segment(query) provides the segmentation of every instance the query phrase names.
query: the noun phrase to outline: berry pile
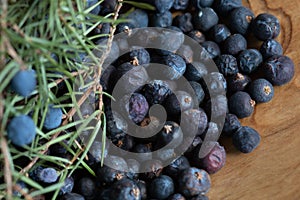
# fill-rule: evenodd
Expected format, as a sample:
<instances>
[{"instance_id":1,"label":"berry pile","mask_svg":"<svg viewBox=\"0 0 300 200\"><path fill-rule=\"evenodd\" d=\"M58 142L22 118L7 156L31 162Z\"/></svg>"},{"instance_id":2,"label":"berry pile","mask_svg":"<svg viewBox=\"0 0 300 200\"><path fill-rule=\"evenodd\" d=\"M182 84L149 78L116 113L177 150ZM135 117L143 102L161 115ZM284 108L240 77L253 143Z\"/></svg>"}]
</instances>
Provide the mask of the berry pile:
<instances>
[{"instance_id":1,"label":"berry pile","mask_svg":"<svg viewBox=\"0 0 300 200\"><path fill-rule=\"evenodd\" d=\"M216 173L225 165L226 157L225 148L218 143L219 133L232 139L233 144L241 153L250 153L259 145L261 138L258 132L250 127L241 125L239 119L251 116L257 104L271 101L274 95L274 86L283 85L291 81L294 75L294 65L292 60L283 54L282 46L275 39L280 33L280 23L276 17L268 13L263 13L256 16L250 9L243 6L241 0L141 0L155 7L155 11L147 11L125 5L121 14L129 20L118 24L116 32L130 36L124 40L112 45L112 52L119 55L109 56L112 61L102 74L100 82L105 92L113 94L116 87L120 87L114 101L107 97L103 98L107 125L107 138L112 142L106 144L105 151L109 152L113 146L118 148L116 155L104 154L105 158L109 165L100 166L103 141L95 141L90 150L88 165L97 173L95 178L80 169L71 177L66 178L60 192L60 198L65 200L94 199L108 200L177 199L208 199L205 195L211 187L210 174ZM15 145L21 147L28 145L34 140L36 133L35 123L29 115L22 115L12 118L7 126L7 137ZM20 70L11 81L11 89L23 97L29 97L37 85L35 70ZM52 167L37 166L29 174L30 178L38 182L44 187L59 181L59 173ZM64 111L50 103L44 115L40 117L43 122L43 131L48 132L60 126ZM100 6L96 6L90 13L102 16L113 11L117 1L105 0ZM67 151L68 140L50 147L49 154L69 159ZM192 47L184 44L184 33L202 47L202 52L195 52ZM163 106L167 120L151 115L151 108L157 105ZM94 29L93 34L108 34L111 27L109 23L104 23ZM256 38L258 44L262 41L259 49L247 48L249 39ZM139 45L149 46L154 40L158 40L164 49L145 48ZM166 29L144 29L142 35L134 28L164 27ZM136 153L136 159L126 158L126 152ZM212 60L219 72L211 70L208 65ZM177 84L180 79L186 79L187 85ZM21 189L27 187L24 182L17 182ZM87 1L90 7L99 1ZM135 125L139 127L134 133L130 133ZM197 156L201 150L205 149L203 156ZM200 54L201 60L195 60L196 54ZM96 44L103 42L105 38L101 38ZM152 131L156 131L155 136L148 133ZM130 51L122 54L128 47ZM158 72L160 79L155 78ZM165 162L171 163L164 167ZM131 9L131 14L125 13ZM88 113L89 108L83 108ZM151 63L156 63L155 68Z\"/></svg>"}]
</instances>

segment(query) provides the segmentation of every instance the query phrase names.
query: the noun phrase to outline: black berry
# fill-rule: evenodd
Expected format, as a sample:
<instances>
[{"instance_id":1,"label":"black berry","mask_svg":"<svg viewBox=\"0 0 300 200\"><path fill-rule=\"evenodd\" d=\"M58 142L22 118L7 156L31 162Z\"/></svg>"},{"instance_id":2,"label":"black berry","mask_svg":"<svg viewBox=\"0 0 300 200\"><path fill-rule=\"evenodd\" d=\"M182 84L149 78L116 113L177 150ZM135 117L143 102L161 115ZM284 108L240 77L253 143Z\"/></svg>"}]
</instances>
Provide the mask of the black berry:
<instances>
[{"instance_id":1,"label":"black berry","mask_svg":"<svg viewBox=\"0 0 300 200\"><path fill-rule=\"evenodd\" d=\"M253 100L254 100L258 103L261 103L268 102L273 98L274 94L274 89L271 83L268 81L264 79L255 79L249 86L249 93Z\"/></svg>"},{"instance_id":2,"label":"black berry","mask_svg":"<svg viewBox=\"0 0 300 200\"><path fill-rule=\"evenodd\" d=\"M250 95L248 93L240 91L238 91L230 97L229 102L229 111L234 114L239 118L243 118L248 117L253 113L255 104L255 101L251 99Z\"/></svg>"},{"instance_id":3,"label":"black berry","mask_svg":"<svg viewBox=\"0 0 300 200\"><path fill-rule=\"evenodd\" d=\"M247 126L243 126L234 133L232 139L233 137L233 144L237 149L243 153L249 153L253 151L259 144L261 139L259 133L255 130L252 128Z\"/></svg>"}]
</instances>

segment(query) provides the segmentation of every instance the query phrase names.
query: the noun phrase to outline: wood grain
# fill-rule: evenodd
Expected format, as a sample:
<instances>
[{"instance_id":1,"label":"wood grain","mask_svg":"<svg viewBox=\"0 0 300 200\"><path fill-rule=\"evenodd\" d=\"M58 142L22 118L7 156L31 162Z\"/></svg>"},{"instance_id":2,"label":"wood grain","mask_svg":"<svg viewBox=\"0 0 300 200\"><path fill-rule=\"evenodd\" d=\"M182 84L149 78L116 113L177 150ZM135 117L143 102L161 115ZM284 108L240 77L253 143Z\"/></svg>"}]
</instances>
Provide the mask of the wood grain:
<instances>
[{"instance_id":1,"label":"wood grain","mask_svg":"<svg viewBox=\"0 0 300 200\"><path fill-rule=\"evenodd\" d=\"M263 12L268 12L274 14L280 19L282 28L281 33L278 39L284 47L284 54L292 58L295 64L296 72L294 79L289 84L275 88L275 98L269 103L257 105L254 114L250 117L242 121L242 125L248 125L253 127L261 133L262 139L260 146L252 153L247 155L239 153L233 148L230 140L221 140L228 153L226 164L224 168L216 174L212 176L212 187L208 195L211 200L251 200L255 199L260 200L300 200L300 74L299 70L300 56L299 52L300 44L300 1L290 0L245 0L244 5L251 8L256 15Z\"/></svg>"}]
</instances>

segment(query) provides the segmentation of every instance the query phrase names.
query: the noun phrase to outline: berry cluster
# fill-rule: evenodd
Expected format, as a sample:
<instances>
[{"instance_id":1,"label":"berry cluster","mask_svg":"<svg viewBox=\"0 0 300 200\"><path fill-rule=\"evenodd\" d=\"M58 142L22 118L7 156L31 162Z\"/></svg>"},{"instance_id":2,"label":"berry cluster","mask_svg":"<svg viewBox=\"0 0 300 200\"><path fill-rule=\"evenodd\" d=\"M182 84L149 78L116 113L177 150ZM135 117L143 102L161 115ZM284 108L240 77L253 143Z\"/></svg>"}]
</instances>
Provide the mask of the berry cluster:
<instances>
[{"instance_id":1,"label":"berry cluster","mask_svg":"<svg viewBox=\"0 0 300 200\"><path fill-rule=\"evenodd\" d=\"M113 102L110 98L104 97L104 105L107 124L107 137L111 142L104 147L107 153L113 145L120 149L117 155L103 154L110 166L101 166L102 141L95 141L90 150L88 164L96 173L96 177L92 177L81 170L76 171L73 176L65 179L64 185L60 190L60 198L65 200L98 199L107 200L174 199L208 199L205 195L211 187L210 174L216 173L224 166L226 159L225 149L215 140L206 143L206 138L214 138L220 132L225 136L232 137L232 143L241 153L250 153L259 145L261 138L258 132L250 127L241 125L239 119L251 116L257 103L270 102L274 95L274 86L283 85L291 81L294 75L294 65L292 60L283 54L282 46L275 40L280 32L280 24L277 18L271 14L263 13L256 16L250 9L243 6L241 0L141 0L154 6L156 11L148 11L136 8L126 13L132 7L126 8L122 13L128 20L117 25L117 33L126 33L130 37L112 44L112 51L109 56L111 64L103 71L100 82L105 92L112 94L116 87L121 87ZM14 145L22 147L29 144L34 140L36 132L35 124L30 115L22 115L12 118L7 127L7 137ZM23 97L29 97L36 87L36 75L34 70L19 70L11 82L11 89ZM37 166L28 174L32 179L45 186L57 182L59 175L55 169L50 167ZM44 116L40 116L45 131L49 131L60 126L63 115L63 110L51 103ZM90 13L98 15L112 13L117 1L105 0L101 5L94 8ZM49 154L69 159L67 151L68 140L50 147ZM165 108L166 121L151 115L151 107L159 104ZM191 46L184 44L184 33L202 47L202 52L194 52ZM111 24L103 23L95 28L93 34L108 34ZM247 42L252 36L262 43L259 49L247 49ZM154 40L158 40L164 49L145 48L140 45L149 46ZM163 27L164 30L148 29L135 33L135 28L149 27ZM124 151L137 153L137 159L126 159ZM213 71L206 65L212 60L219 71ZM128 134L132 129L132 124L140 127L134 134ZM205 155L198 157L199 151L204 148L208 149ZM176 84L183 78L187 81L187 85ZM160 68L154 67L150 63L156 63L165 66ZM17 182L22 189L27 187L24 182ZM100 44L107 38L103 37L94 43ZM99 1L87 1L90 7ZM153 130L157 130L157 134L146 137ZM200 54L201 60L194 61L196 54ZM171 164L164 167L162 163L169 160ZM152 79L157 73L161 74L159 79ZM224 121L212 121L213 116ZM129 47L129 52L122 54ZM87 113L89 108L83 108Z\"/></svg>"}]
</instances>

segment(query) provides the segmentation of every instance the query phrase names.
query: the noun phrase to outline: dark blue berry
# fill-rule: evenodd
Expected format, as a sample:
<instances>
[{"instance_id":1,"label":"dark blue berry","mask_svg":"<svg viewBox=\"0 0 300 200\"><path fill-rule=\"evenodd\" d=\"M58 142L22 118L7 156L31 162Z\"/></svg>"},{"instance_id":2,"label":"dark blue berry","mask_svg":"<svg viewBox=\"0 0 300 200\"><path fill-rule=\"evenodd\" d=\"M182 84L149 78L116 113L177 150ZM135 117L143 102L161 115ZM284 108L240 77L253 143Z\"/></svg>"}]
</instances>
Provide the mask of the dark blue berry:
<instances>
[{"instance_id":1,"label":"dark blue berry","mask_svg":"<svg viewBox=\"0 0 300 200\"><path fill-rule=\"evenodd\" d=\"M205 65L205 64L198 62L194 62L192 63L188 63L186 67L186 72L185 70L184 77L189 81L199 81L205 76L208 74L208 71Z\"/></svg>"},{"instance_id":2,"label":"dark blue berry","mask_svg":"<svg viewBox=\"0 0 300 200\"><path fill-rule=\"evenodd\" d=\"M265 60L275 55L282 55L283 53L283 49L280 43L273 39L269 39L265 41L264 41L260 48L260 52L262 55L264 60Z\"/></svg>"},{"instance_id":3,"label":"dark blue berry","mask_svg":"<svg viewBox=\"0 0 300 200\"><path fill-rule=\"evenodd\" d=\"M185 156L181 156L175 160L170 164L163 169L163 173L173 178L174 179L176 179L181 172L186 169L190 167L190 164L188 160Z\"/></svg>"},{"instance_id":4,"label":"dark blue berry","mask_svg":"<svg viewBox=\"0 0 300 200\"><path fill-rule=\"evenodd\" d=\"M192 30L192 31L188 33L188 36L192 38L194 40L199 43L203 43L206 39L205 40L205 36L201 31L197 30Z\"/></svg>"},{"instance_id":5,"label":"dark blue berry","mask_svg":"<svg viewBox=\"0 0 300 200\"><path fill-rule=\"evenodd\" d=\"M184 91L176 91L176 92L172 94L168 97L164 103L167 113L172 116L177 116L182 112L191 108L194 106L193 97L188 93Z\"/></svg>"},{"instance_id":6,"label":"dark blue berry","mask_svg":"<svg viewBox=\"0 0 300 200\"><path fill-rule=\"evenodd\" d=\"M248 93L240 91L238 91L231 96L229 100L229 111L234 114L239 118L243 118L248 117L253 113L255 104L255 101L251 99L250 95Z\"/></svg>"},{"instance_id":7,"label":"dark blue berry","mask_svg":"<svg viewBox=\"0 0 300 200\"><path fill-rule=\"evenodd\" d=\"M141 47L133 46L131 51L129 53L129 60L127 60L131 62L135 65L141 65L145 66L150 63L150 56L149 52L145 49ZM133 63L136 62L138 63Z\"/></svg>"},{"instance_id":8,"label":"dark blue berry","mask_svg":"<svg viewBox=\"0 0 300 200\"><path fill-rule=\"evenodd\" d=\"M265 78L269 81L274 85L282 85L287 83L291 81L295 73L295 69L293 61L288 57L286 56L272 56L263 63L262 69L264 73Z\"/></svg>"},{"instance_id":9,"label":"dark blue berry","mask_svg":"<svg viewBox=\"0 0 300 200\"><path fill-rule=\"evenodd\" d=\"M242 0L215 0L213 6L217 13L220 15L224 17L228 15L230 11L231 11L235 8L241 7L242 5Z\"/></svg>"},{"instance_id":10,"label":"dark blue berry","mask_svg":"<svg viewBox=\"0 0 300 200\"><path fill-rule=\"evenodd\" d=\"M279 35L280 31L280 25L279 21L274 15L267 13L261 13L263 14L259 14L253 21L252 26L251 24L251 29L255 37L260 40L274 39L275 38Z\"/></svg>"},{"instance_id":11,"label":"dark blue berry","mask_svg":"<svg viewBox=\"0 0 300 200\"><path fill-rule=\"evenodd\" d=\"M206 196L201 194L199 195L198 195L194 197L193 197L189 200L208 200L210 199Z\"/></svg>"},{"instance_id":12,"label":"dark blue berry","mask_svg":"<svg viewBox=\"0 0 300 200\"><path fill-rule=\"evenodd\" d=\"M256 130L252 128L247 126L243 126L234 133L232 138L233 140L233 144L237 149L243 153L249 153L253 151L259 144L261 139L259 134Z\"/></svg>"},{"instance_id":13,"label":"dark blue berry","mask_svg":"<svg viewBox=\"0 0 300 200\"><path fill-rule=\"evenodd\" d=\"M183 135L182 131L180 127L176 122L168 121L167 121L160 132L158 133L157 140L155 146L155 150L159 149L163 147L171 142L173 142L173 144L168 146L170 147L168 148L175 148L176 146L177 145L182 142Z\"/></svg>"},{"instance_id":14,"label":"dark blue berry","mask_svg":"<svg viewBox=\"0 0 300 200\"><path fill-rule=\"evenodd\" d=\"M249 93L253 100L254 100L258 103L261 103L268 102L273 98L274 94L274 89L271 83L268 81L264 79L255 79L249 86Z\"/></svg>"},{"instance_id":15,"label":"dark blue berry","mask_svg":"<svg viewBox=\"0 0 300 200\"><path fill-rule=\"evenodd\" d=\"M229 113L227 113L226 116L224 124L222 131L222 133L228 136L232 136L234 132L235 133L241 126L241 124L239 120L236 115Z\"/></svg>"},{"instance_id":16,"label":"dark blue berry","mask_svg":"<svg viewBox=\"0 0 300 200\"><path fill-rule=\"evenodd\" d=\"M58 178L58 174L56 170L52 168L41 168L41 169L37 171L37 176L38 180L44 183L52 183L56 182L56 181Z\"/></svg>"},{"instance_id":17,"label":"dark blue berry","mask_svg":"<svg viewBox=\"0 0 300 200\"><path fill-rule=\"evenodd\" d=\"M27 191L28 190L27 187L26 183L25 183L22 181L18 181L16 184L16 185L18 188L24 190L22 191ZM13 196L16 197L20 197L23 195L17 190L13 190Z\"/></svg>"},{"instance_id":18,"label":"dark blue berry","mask_svg":"<svg viewBox=\"0 0 300 200\"><path fill-rule=\"evenodd\" d=\"M193 167L185 169L177 178L178 187L178 191L187 197L192 197L198 195L207 193L211 186L211 181L208 173L204 170Z\"/></svg>"},{"instance_id":19,"label":"dark blue berry","mask_svg":"<svg viewBox=\"0 0 300 200\"><path fill-rule=\"evenodd\" d=\"M62 120L63 114L62 109L60 108L54 108L54 104L53 106L52 104L48 106L47 114L46 115L43 126L46 130L49 130L54 129L60 126Z\"/></svg>"},{"instance_id":20,"label":"dark blue berry","mask_svg":"<svg viewBox=\"0 0 300 200\"><path fill-rule=\"evenodd\" d=\"M170 54L164 57L164 64L165 64L170 67L169 68L162 71L164 72L161 73L165 72L164 75L171 80L176 80L180 78L184 73L186 69L186 64L183 58L178 55L174 54Z\"/></svg>"},{"instance_id":21,"label":"dark blue berry","mask_svg":"<svg viewBox=\"0 0 300 200\"><path fill-rule=\"evenodd\" d=\"M136 172L138 172L140 168L140 164L137 160L133 159L127 159L126 161L128 166L128 170L127 174L126 174L129 179L134 179L138 178L138 173Z\"/></svg>"},{"instance_id":22,"label":"dark blue berry","mask_svg":"<svg viewBox=\"0 0 300 200\"><path fill-rule=\"evenodd\" d=\"M243 35L245 35L248 33L250 24L254 18L255 17L253 12L248 8L244 7L238 7L240 8L235 8L234 10L230 12L229 21L230 19L230 27L233 31L234 32L239 33Z\"/></svg>"},{"instance_id":23,"label":"dark blue berry","mask_svg":"<svg viewBox=\"0 0 300 200\"><path fill-rule=\"evenodd\" d=\"M213 26L210 31L210 36L216 43L220 43L227 39L231 34L230 30L229 29L226 25L222 24L218 24L214 26Z\"/></svg>"},{"instance_id":24,"label":"dark blue berry","mask_svg":"<svg viewBox=\"0 0 300 200\"><path fill-rule=\"evenodd\" d=\"M142 200L146 200L147 198L147 187L146 182L142 180L138 180L136 183L140 190L141 194L141 198Z\"/></svg>"},{"instance_id":25,"label":"dark blue berry","mask_svg":"<svg viewBox=\"0 0 300 200\"><path fill-rule=\"evenodd\" d=\"M148 27L148 21L149 21L147 12L145 10L139 9L135 9L134 11L129 14L126 18L132 21L133 24L135 28L143 28Z\"/></svg>"},{"instance_id":26,"label":"dark blue berry","mask_svg":"<svg viewBox=\"0 0 300 200\"><path fill-rule=\"evenodd\" d=\"M163 13L157 13L153 14L150 18L150 26L157 27L164 27L164 28L172 25L172 21L173 21L172 17L172 13L169 11L167 11Z\"/></svg>"},{"instance_id":27,"label":"dark blue berry","mask_svg":"<svg viewBox=\"0 0 300 200\"><path fill-rule=\"evenodd\" d=\"M111 77L113 73L114 75L116 68L112 65L107 66L106 68L102 69L101 77L100 79L100 83L104 91L107 91L112 89L109 84L110 79L110 75Z\"/></svg>"},{"instance_id":28,"label":"dark blue berry","mask_svg":"<svg viewBox=\"0 0 300 200\"><path fill-rule=\"evenodd\" d=\"M145 97L150 105L157 104L162 104L167 97L171 94L171 91L166 82L165 82L161 80L154 80L145 85L142 91L143 91Z\"/></svg>"},{"instance_id":29,"label":"dark blue berry","mask_svg":"<svg viewBox=\"0 0 300 200\"><path fill-rule=\"evenodd\" d=\"M192 17L191 13L187 13L189 12L182 14L181 15L177 15L174 19L173 24L179 28L184 32L186 33L191 31L193 30Z\"/></svg>"},{"instance_id":30,"label":"dark blue berry","mask_svg":"<svg viewBox=\"0 0 300 200\"><path fill-rule=\"evenodd\" d=\"M237 59L238 59L239 68L242 73L246 74L250 74L256 70L262 62L263 60L263 58L261 54L258 50L254 49L245 49L247 50L243 50L239 55Z\"/></svg>"},{"instance_id":31,"label":"dark blue berry","mask_svg":"<svg viewBox=\"0 0 300 200\"><path fill-rule=\"evenodd\" d=\"M161 199L165 199L169 197L170 195L174 193L174 185L173 181L170 177L165 175L161 175L153 180L150 185L149 194L154 198Z\"/></svg>"},{"instance_id":32,"label":"dark blue berry","mask_svg":"<svg viewBox=\"0 0 300 200\"><path fill-rule=\"evenodd\" d=\"M141 200L141 193L139 188L135 182L129 179L122 179L122 180L115 182L110 189L111 191L110 195L110 199L119 200Z\"/></svg>"},{"instance_id":33,"label":"dark blue berry","mask_svg":"<svg viewBox=\"0 0 300 200\"><path fill-rule=\"evenodd\" d=\"M219 70L224 76L229 77L227 76L232 76L238 73L238 66L236 58L234 56L227 54L222 54L222 55L216 58L215 62Z\"/></svg>"},{"instance_id":34,"label":"dark blue berry","mask_svg":"<svg viewBox=\"0 0 300 200\"><path fill-rule=\"evenodd\" d=\"M219 19L218 16L212 8L211 8L205 7L207 8L203 8L194 15L194 27L195 29L199 29L201 31L207 31L211 28L218 23Z\"/></svg>"},{"instance_id":35,"label":"dark blue berry","mask_svg":"<svg viewBox=\"0 0 300 200\"><path fill-rule=\"evenodd\" d=\"M36 72L33 70L20 70L20 71L16 73L16 74L11 81L11 88L18 94L24 97L28 97L34 90L37 84L36 77Z\"/></svg>"},{"instance_id":36,"label":"dark blue berry","mask_svg":"<svg viewBox=\"0 0 300 200\"><path fill-rule=\"evenodd\" d=\"M142 163L141 169L145 173L141 174L142 178L146 180L150 180L161 175L163 169L163 165L161 161L159 160L152 159Z\"/></svg>"},{"instance_id":37,"label":"dark blue berry","mask_svg":"<svg viewBox=\"0 0 300 200\"><path fill-rule=\"evenodd\" d=\"M225 40L223 45L222 46L223 52L226 54L236 55L247 48L247 42L245 38L240 34L234 34L230 36Z\"/></svg>"},{"instance_id":38,"label":"dark blue berry","mask_svg":"<svg viewBox=\"0 0 300 200\"><path fill-rule=\"evenodd\" d=\"M115 111L112 111L110 110L106 112L107 126L108 138L112 140L113 143L117 143L117 141L125 136L128 129L128 125L126 121L120 114Z\"/></svg>"},{"instance_id":39,"label":"dark blue berry","mask_svg":"<svg viewBox=\"0 0 300 200\"><path fill-rule=\"evenodd\" d=\"M154 4L156 8L156 9L159 13L163 13L170 9L171 9L172 5L173 7L174 1L175 0L154 0Z\"/></svg>"},{"instance_id":40,"label":"dark blue berry","mask_svg":"<svg viewBox=\"0 0 300 200\"><path fill-rule=\"evenodd\" d=\"M136 153L144 153L140 156L141 155L137 154L137 158L139 162L143 162L151 159L152 157L151 153L152 151L152 145L151 143L147 144L137 143L139 144L137 144L133 147L132 151Z\"/></svg>"},{"instance_id":41,"label":"dark blue berry","mask_svg":"<svg viewBox=\"0 0 300 200\"><path fill-rule=\"evenodd\" d=\"M65 195L63 194L71 193L73 189L74 185L74 179L72 177L68 177L64 180L64 184L60 189L60 195Z\"/></svg>"},{"instance_id":42,"label":"dark blue berry","mask_svg":"<svg viewBox=\"0 0 300 200\"><path fill-rule=\"evenodd\" d=\"M226 114L228 111L228 104L226 96L221 94L222 95L217 95L210 98L208 101L205 106L205 110L208 116L208 118L211 118L213 115L214 117L215 118L224 118Z\"/></svg>"},{"instance_id":43,"label":"dark blue berry","mask_svg":"<svg viewBox=\"0 0 300 200\"><path fill-rule=\"evenodd\" d=\"M91 199L91 198L95 197L96 190L96 186L95 181L88 177L84 177L80 179L78 183L79 191L77 191L87 199Z\"/></svg>"},{"instance_id":44,"label":"dark blue berry","mask_svg":"<svg viewBox=\"0 0 300 200\"><path fill-rule=\"evenodd\" d=\"M189 3L189 0L174 0L173 8L176 10L184 10L188 7Z\"/></svg>"},{"instance_id":45,"label":"dark blue berry","mask_svg":"<svg viewBox=\"0 0 300 200\"><path fill-rule=\"evenodd\" d=\"M201 44L201 45L207 52L210 59L213 59L220 55L221 53L220 49L218 44L212 41L206 41Z\"/></svg>"},{"instance_id":46,"label":"dark blue berry","mask_svg":"<svg viewBox=\"0 0 300 200\"><path fill-rule=\"evenodd\" d=\"M35 128L36 130L36 127L34 121L29 116L25 115L19 115L21 116L14 117L9 123L7 127L7 135L8 139L12 141L13 144L21 147L29 144L34 140L36 133Z\"/></svg>"},{"instance_id":47,"label":"dark blue berry","mask_svg":"<svg viewBox=\"0 0 300 200\"><path fill-rule=\"evenodd\" d=\"M229 93L232 94L238 91L244 91L248 85L251 81L250 77L246 75L240 74L242 73L238 73L233 76L231 76L227 78L228 90Z\"/></svg>"}]
</instances>

